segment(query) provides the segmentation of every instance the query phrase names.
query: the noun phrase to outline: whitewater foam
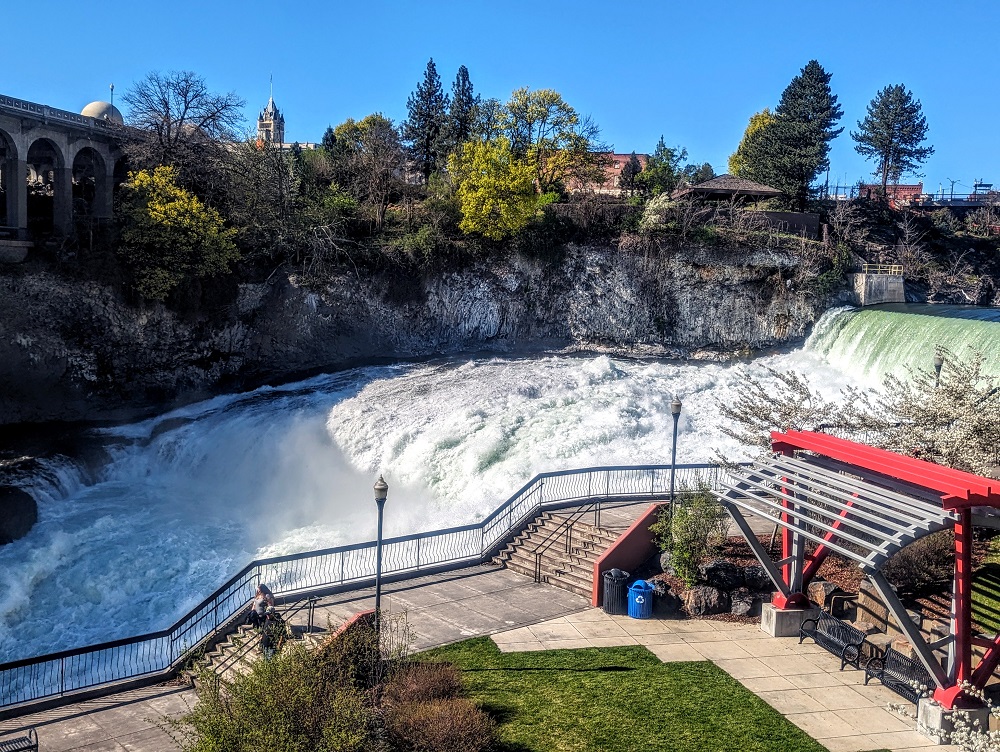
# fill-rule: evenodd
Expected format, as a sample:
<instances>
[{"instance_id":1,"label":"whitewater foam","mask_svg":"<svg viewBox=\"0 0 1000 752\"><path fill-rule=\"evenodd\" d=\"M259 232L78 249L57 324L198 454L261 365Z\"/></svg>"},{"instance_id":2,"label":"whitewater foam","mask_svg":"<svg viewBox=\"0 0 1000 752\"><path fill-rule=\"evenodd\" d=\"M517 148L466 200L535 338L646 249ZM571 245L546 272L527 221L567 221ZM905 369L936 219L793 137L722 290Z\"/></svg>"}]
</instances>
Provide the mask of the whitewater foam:
<instances>
[{"instance_id":1,"label":"whitewater foam","mask_svg":"<svg viewBox=\"0 0 1000 752\"><path fill-rule=\"evenodd\" d=\"M0 549L0 662L167 628L251 559L373 539L375 520L371 483L382 472L390 484L385 533L393 535L477 521L538 472L597 465L663 463L670 458L672 426L669 403L675 393L683 399L677 450L678 462L712 461L718 452L737 460L746 452L721 433L717 403L733 401L750 375L768 381L766 367L804 372L827 398L871 375L830 353L858 334L849 328L857 313L827 313L806 348L737 365L632 360L602 356L470 359L358 369L244 394L222 396L134 424L100 431L113 458L97 482L87 485L71 463L53 463L29 487L39 504L39 521L26 538Z\"/></svg>"}]
</instances>

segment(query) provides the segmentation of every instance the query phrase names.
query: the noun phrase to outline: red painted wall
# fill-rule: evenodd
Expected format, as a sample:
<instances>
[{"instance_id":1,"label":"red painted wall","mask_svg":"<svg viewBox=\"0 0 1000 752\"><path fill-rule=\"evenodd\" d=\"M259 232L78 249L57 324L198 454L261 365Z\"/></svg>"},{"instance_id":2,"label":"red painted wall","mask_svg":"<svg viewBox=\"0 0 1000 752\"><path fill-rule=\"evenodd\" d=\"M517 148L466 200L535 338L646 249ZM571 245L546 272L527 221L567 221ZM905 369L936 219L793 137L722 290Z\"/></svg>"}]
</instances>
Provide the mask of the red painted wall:
<instances>
[{"instance_id":1,"label":"red painted wall","mask_svg":"<svg viewBox=\"0 0 1000 752\"><path fill-rule=\"evenodd\" d=\"M593 577L592 605L596 607L602 605L603 589L603 580L602 573L616 567L626 571L631 572L658 551L653 535L649 530L649 526L657 520L662 504L652 504L639 519L614 542L594 564Z\"/></svg>"}]
</instances>

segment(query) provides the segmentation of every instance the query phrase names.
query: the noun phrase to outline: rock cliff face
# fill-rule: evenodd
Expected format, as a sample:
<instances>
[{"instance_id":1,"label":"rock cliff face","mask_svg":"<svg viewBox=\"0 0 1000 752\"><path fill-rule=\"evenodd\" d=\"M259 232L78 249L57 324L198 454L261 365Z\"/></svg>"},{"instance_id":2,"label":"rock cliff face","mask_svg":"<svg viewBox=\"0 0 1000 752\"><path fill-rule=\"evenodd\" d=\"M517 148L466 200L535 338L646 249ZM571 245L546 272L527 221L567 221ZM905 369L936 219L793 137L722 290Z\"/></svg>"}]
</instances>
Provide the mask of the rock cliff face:
<instances>
[{"instance_id":1,"label":"rock cliff face","mask_svg":"<svg viewBox=\"0 0 1000 752\"><path fill-rule=\"evenodd\" d=\"M406 358L461 351L509 351L570 348L685 357L757 349L802 338L819 313L816 300L789 288L784 280L795 263L791 257L773 252L692 250L648 258L605 247L573 247L557 263L515 257L502 263L476 263L457 271L406 277L393 272L362 279L346 272L319 289L305 287L294 277L241 287L235 312L222 325L188 321L159 306L137 311L100 284L67 282L45 272L0 273L0 422L125 419L144 409L318 369L331 369L374 358Z\"/></svg>"}]
</instances>

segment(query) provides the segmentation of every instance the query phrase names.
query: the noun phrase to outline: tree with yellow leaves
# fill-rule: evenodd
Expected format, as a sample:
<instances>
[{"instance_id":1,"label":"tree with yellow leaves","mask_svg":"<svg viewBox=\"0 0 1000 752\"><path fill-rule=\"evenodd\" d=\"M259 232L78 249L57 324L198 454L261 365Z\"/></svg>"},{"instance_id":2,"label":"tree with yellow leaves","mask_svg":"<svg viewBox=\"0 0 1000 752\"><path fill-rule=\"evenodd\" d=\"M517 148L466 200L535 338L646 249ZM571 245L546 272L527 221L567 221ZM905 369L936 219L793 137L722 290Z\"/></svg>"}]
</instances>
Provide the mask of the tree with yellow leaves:
<instances>
[{"instance_id":1,"label":"tree with yellow leaves","mask_svg":"<svg viewBox=\"0 0 1000 752\"><path fill-rule=\"evenodd\" d=\"M146 299L164 301L173 289L190 277L204 277L229 273L231 265L240 259L239 253L233 241L235 230L226 228L218 211L206 205L195 195L179 186L174 168L161 166L154 169L130 173L124 191L120 212L123 228L119 254L133 275L135 289Z\"/></svg>"},{"instance_id":2,"label":"tree with yellow leaves","mask_svg":"<svg viewBox=\"0 0 1000 752\"><path fill-rule=\"evenodd\" d=\"M457 186L456 193L462 212L460 227L464 233L477 233L494 240L501 240L521 230L536 216L541 207L555 198L553 194L538 195L535 188L536 168L532 163L516 157L507 138L501 136L489 141L467 141L458 152L452 154L449 160L449 170Z\"/></svg>"},{"instance_id":3,"label":"tree with yellow leaves","mask_svg":"<svg viewBox=\"0 0 1000 752\"><path fill-rule=\"evenodd\" d=\"M752 148L752 142L759 136L760 132L775 121L774 116L766 106L763 110L752 115L747 126L742 139L736 150L728 159L728 170L731 175L745 177L747 170L748 153Z\"/></svg>"}]
</instances>

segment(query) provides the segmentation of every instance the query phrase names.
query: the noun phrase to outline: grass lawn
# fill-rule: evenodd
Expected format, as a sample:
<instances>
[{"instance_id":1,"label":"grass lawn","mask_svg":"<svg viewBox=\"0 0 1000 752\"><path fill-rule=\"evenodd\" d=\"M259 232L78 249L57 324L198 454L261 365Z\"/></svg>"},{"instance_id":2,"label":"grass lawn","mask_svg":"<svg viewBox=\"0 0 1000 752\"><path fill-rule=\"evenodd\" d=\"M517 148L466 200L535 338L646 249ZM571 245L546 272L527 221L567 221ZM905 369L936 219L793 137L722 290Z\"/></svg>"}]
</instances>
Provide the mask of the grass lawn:
<instances>
[{"instance_id":1,"label":"grass lawn","mask_svg":"<svg viewBox=\"0 0 1000 752\"><path fill-rule=\"evenodd\" d=\"M450 661L461 668L470 697L498 721L504 752L696 752L825 752L825 748L789 722L759 698L710 662L663 663L643 646L516 653L501 653L490 638L482 637L429 651L419 658Z\"/></svg>"}]
</instances>

